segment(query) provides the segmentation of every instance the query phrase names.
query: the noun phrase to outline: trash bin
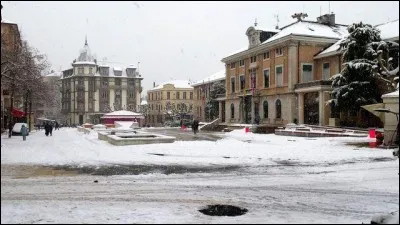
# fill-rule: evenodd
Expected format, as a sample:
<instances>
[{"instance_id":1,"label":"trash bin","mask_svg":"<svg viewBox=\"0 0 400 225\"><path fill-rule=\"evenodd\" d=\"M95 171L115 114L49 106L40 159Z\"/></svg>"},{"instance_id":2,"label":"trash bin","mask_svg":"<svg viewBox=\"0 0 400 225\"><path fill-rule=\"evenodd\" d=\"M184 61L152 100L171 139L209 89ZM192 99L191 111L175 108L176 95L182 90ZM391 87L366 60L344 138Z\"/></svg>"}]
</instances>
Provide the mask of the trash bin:
<instances>
[{"instance_id":1,"label":"trash bin","mask_svg":"<svg viewBox=\"0 0 400 225\"><path fill-rule=\"evenodd\" d=\"M245 127L245 133L248 133L249 131L249 127Z\"/></svg>"},{"instance_id":2,"label":"trash bin","mask_svg":"<svg viewBox=\"0 0 400 225\"><path fill-rule=\"evenodd\" d=\"M376 133L374 128L371 128L369 131L369 137L372 138L376 138Z\"/></svg>"}]
</instances>

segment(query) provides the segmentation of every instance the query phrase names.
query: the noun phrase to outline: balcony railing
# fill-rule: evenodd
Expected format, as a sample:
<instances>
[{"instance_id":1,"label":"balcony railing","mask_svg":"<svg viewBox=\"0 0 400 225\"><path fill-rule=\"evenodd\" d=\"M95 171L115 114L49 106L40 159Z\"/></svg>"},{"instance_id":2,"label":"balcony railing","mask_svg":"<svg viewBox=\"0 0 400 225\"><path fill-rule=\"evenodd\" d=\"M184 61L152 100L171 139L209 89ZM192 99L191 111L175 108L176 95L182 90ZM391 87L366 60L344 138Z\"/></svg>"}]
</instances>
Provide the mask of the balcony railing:
<instances>
[{"instance_id":1,"label":"balcony railing","mask_svg":"<svg viewBox=\"0 0 400 225\"><path fill-rule=\"evenodd\" d=\"M318 81L314 81L303 83L301 83L295 84L295 89L305 88L317 86L331 86L332 82L333 81L325 80L316 80Z\"/></svg>"}]
</instances>

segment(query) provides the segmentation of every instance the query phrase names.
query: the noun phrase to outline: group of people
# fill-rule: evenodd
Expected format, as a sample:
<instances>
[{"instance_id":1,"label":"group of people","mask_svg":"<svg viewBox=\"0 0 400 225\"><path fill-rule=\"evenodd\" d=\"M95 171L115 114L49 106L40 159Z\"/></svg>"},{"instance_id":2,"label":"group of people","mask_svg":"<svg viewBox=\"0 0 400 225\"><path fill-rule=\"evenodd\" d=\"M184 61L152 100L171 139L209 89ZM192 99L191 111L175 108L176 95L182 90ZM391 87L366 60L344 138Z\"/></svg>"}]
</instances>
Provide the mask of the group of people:
<instances>
[{"instance_id":1,"label":"group of people","mask_svg":"<svg viewBox=\"0 0 400 225\"><path fill-rule=\"evenodd\" d=\"M49 136L49 133L51 137L52 135L53 127L50 123L46 123L44 126L45 131L45 135L48 136Z\"/></svg>"},{"instance_id":2,"label":"group of people","mask_svg":"<svg viewBox=\"0 0 400 225\"><path fill-rule=\"evenodd\" d=\"M191 127L194 134L198 133L199 125L199 121L196 119L195 118L192 122ZM186 127L183 120L181 119L180 123L181 129L181 130L185 131L186 129Z\"/></svg>"}]
</instances>

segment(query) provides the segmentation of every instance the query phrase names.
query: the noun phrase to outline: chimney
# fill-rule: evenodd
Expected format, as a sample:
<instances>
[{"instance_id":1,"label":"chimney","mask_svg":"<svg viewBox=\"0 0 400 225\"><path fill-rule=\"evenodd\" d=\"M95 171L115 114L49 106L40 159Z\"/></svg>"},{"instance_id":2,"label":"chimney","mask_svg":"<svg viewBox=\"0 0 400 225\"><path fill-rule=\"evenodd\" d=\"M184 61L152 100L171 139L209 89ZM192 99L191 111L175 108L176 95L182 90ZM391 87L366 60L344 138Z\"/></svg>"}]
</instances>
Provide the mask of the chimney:
<instances>
[{"instance_id":1,"label":"chimney","mask_svg":"<svg viewBox=\"0 0 400 225\"><path fill-rule=\"evenodd\" d=\"M153 82L153 89L155 86L155 82Z\"/></svg>"},{"instance_id":2,"label":"chimney","mask_svg":"<svg viewBox=\"0 0 400 225\"><path fill-rule=\"evenodd\" d=\"M317 22L323 24L331 26L334 26L335 24L335 15L333 12L330 14L326 14L319 17L317 17Z\"/></svg>"}]
</instances>

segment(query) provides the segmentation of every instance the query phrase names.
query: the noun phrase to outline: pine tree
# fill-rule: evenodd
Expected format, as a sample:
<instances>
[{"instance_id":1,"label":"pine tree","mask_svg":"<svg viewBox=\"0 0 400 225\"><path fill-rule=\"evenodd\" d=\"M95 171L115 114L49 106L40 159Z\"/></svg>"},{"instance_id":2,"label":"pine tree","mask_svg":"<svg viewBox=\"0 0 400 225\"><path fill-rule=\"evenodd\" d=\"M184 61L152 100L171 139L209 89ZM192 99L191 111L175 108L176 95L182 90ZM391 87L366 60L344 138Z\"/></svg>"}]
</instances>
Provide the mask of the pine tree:
<instances>
[{"instance_id":1,"label":"pine tree","mask_svg":"<svg viewBox=\"0 0 400 225\"><path fill-rule=\"evenodd\" d=\"M225 92L225 87L223 83L221 82L214 82L211 86L210 90L210 94L205 107L207 119L208 118L212 120L215 118L218 118L219 114L219 105L217 100L218 95L226 93Z\"/></svg>"},{"instance_id":2,"label":"pine tree","mask_svg":"<svg viewBox=\"0 0 400 225\"><path fill-rule=\"evenodd\" d=\"M396 82L394 74L398 74L398 66L397 71L393 70L393 60L389 56L389 50L396 46L397 43L381 41L380 31L370 25L361 22L348 26L349 36L340 44L340 48L344 49L343 58L344 64L341 72L331 78L333 87L332 98L329 102L342 111L352 110L357 111L362 105L371 104L382 102L381 95L394 91Z\"/></svg>"}]
</instances>

